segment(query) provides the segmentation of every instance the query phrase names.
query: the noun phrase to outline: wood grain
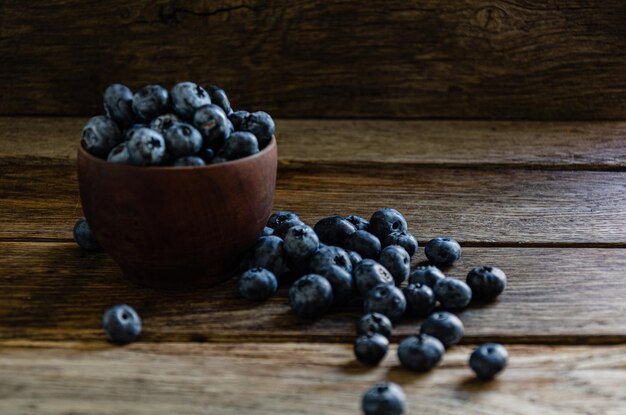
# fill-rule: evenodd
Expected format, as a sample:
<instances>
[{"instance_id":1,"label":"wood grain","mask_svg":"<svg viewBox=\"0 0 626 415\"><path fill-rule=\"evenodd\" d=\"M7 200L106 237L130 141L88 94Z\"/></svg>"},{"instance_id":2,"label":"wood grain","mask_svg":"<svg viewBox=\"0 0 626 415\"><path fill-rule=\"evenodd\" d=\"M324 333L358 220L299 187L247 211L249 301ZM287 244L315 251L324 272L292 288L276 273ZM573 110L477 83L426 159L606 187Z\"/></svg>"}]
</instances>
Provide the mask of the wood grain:
<instances>
[{"instance_id":1,"label":"wood grain","mask_svg":"<svg viewBox=\"0 0 626 415\"><path fill-rule=\"evenodd\" d=\"M0 4L0 54L4 57L0 73L0 114L93 114L101 111L102 91L111 82L124 82L135 88L154 81L170 86L175 82L187 79L221 84L229 91L237 108L266 110L278 117L437 117L551 119L624 119L626 112L626 3L620 0L597 2L575 1L492 0L477 2L470 0L432 0L320 1L303 2L254 0L242 1L117 0L104 2L66 0L25 2L12 0Z\"/></svg>"},{"instance_id":2,"label":"wood grain","mask_svg":"<svg viewBox=\"0 0 626 415\"><path fill-rule=\"evenodd\" d=\"M479 121L335 120L277 119L281 165L299 163L327 163L368 165L375 164L401 164L461 167L469 166L514 167L607 170L626 170L626 122L575 122ZM86 117L0 117L0 129L4 136L0 143L0 164L74 164L80 132Z\"/></svg>"},{"instance_id":3,"label":"wood grain","mask_svg":"<svg viewBox=\"0 0 626 415\"><path fill-rule=\"evenodd\" d=\"M441 366L426 375L411 373L398 365L394 347L381 366L369 370L354 362L351 347L345 345L325 345L305 343L263 344L232 343L207 345L173 344L148 345L139 343L128 347L95 350L2 348L0 355L0 412L7 414L149 414L196 414L235 415L252 413L261 415L290 414L359 414L361 395L374 384L386 380L401 384L407 396L408 413L448 414L461 412L470 415L499 414L600 414L621 415L626 404L626 347L541 347L521 346L509 347L510 361L508 369L492 382L476 381L466 364L471 348L455 347L447 353Z\"/></svg>"},{"instance_id":4,"label":"wood grain","mask_svg":"<svg viewBox=\"0 0 626 415\"><path fill-rule=\"evenodd\" d=\"M159 291L138 287L123 280L119 269L106 254L84 254L72 243L23 243L0 243L0 291L3 299L0 303L0 340L6 343L23 340L104 342L100 320L105 309L112 304L122 302L134 306L144 319L143 342L190 341L204 342L251 341L267 342L286 341L353 342L354 324L361 312L359 302L337 310L316 321L299 320L290 311L286 297L289 281L282 281L280 292L267 303L259 304L244 300L238 293L234 279L215 287L194 291ZM510 285L497 302L486 305L475 305L459 314L467 328L464 342L495 340L508 342L591 343L626 342L626 323L622 317L626 312L626 285L623 280L623 272L626 267L626 249L560 248L465 248L461 262L447 273L462 279L472 267L488 264L500 266L507 274ZM397 324L394 338L416 333L420 320L408 318ZM425 259L420 251L417 260Z\"/></svg>"}]
</instances>

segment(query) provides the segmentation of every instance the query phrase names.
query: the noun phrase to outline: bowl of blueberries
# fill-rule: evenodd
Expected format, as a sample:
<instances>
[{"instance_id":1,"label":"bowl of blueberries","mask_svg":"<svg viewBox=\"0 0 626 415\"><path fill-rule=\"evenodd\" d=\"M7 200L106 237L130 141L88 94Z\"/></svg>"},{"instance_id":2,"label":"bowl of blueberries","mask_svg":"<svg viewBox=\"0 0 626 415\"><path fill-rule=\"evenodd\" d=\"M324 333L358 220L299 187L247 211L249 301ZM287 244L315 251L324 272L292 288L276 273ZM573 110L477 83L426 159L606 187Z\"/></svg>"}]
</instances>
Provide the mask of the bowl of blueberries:
<instances>
[{"instance_id":1,"label":"bowl of blueberries","mask_svg":"<svg viewBox=\"0 0 626 415\"><path fill-rule=\"evenodd\" d=\"M99 243L119 265L125 277L142 285L163 288L187 288L212 285L235 273L243 255L253 246L270 216L275 187L277 164L277 147L274 133L275 125L270 115L264 112L233 111L225 91L217 86L204 87L192 82L180 82L169 90L159 85L147 85L133 93L128 87L120 84L109 85L104 94L105 115L92 117L83 128L77 161L80 196L86 220Z\"/></svg>"}]
</instances>

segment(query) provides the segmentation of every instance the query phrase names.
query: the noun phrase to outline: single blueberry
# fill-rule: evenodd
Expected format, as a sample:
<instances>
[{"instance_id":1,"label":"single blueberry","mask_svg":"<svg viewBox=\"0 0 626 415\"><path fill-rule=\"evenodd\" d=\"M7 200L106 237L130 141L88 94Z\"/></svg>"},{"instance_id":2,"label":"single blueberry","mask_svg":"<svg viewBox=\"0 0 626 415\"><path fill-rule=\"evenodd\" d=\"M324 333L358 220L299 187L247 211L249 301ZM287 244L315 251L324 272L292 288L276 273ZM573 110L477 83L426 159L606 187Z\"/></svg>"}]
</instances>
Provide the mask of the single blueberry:
<instances>
[{"instance_id":1,"label":"single blueberry","mask_svg":"<svg viewBox=\"0 0 626 415\"><path fill-rule=\"evenodd\" d=\"M301 219L295 213L284 211L279 211L273 213L270 217L267 223L267 226L273 229L275 229L280 225L285 222L296 219L299 220Z\"/></svg>"},{"instance_id":2,"label":"single blueberry","mask_svg":"<svg viewBox=\"0 0 626 415\"><path fill-rule=\"evenodd\" d=\"M209 93L202 87L192 82L181 82L174 86L171 91L171 97L174 111L184 119L189 120L193 117L196 110L204 106L212 103Z\"/></svg>"},{"instance_id":3,"label":"single blueberry","mask_svg":"<svg viewBox=\"0 0 626 415\"><path fill-rule=\"evenodd\" d=\"M134 165L159 165L163 160L166 148L165 142L161 134L148 128L143 128L136 130L132 137L127 143L130 163Z\"/></svg>"},{"instance_id":4,"label":"single blueberry","mask_svg":"<svg viewBox=\"0 0 626 415\"><path fill-rule=\"evenodd\" d=\"M175 124L176 124L182 121L174 114L168 113L169 114L164 114L157 117L153 119L150 123L149 128L153 129L163 135L164 135L167 130Z\"/></svg>"},{"instance_id":5,"label":"single blueberry","mask_svg":"<svg viewBox=\"0 0 626 415\"><path fill-rule=\"evenodd\" d=\"M73 230L73 236L75 241L79 246L82 249L86 251L96 252L102 250L101 246L93 234L89 225L84 217L78 220L75 224Z\"/></svg>"},{"instance_id":6,"label":"single blueberry","mask_svg":"<svg viewBox=\"0 0 626 415\"><path fill-rule=\"evenodd\" d=\"M208 89L212 103L219 106L228 115L233 112L231 105L225 91L221 88L212 84Z\"/></svg>"},{"instance_id":7,"label":"single blueberry","mask_svg":"<svg viewBox=\"0 0 626 415\"><path fill-rule=\"evenodd\" d=\"M123 142L118 145L112 149L107 158L108 162L116 164L130 164L130 155L128 149L127 142Z\"/></svg>"},{"instance_id":8,"label":"single blueberry","mask_svg":"<svg viewBox=\"0 0 626 415\"><path fill-rule=\"evenodd\" d=\"M200 132L204 139L204 147L209 147L215 150L221 148L225 141L233 133L233 126L222 109L216 105L211 104L202 107L197 110L193 117L193 124Z\"/></svg>"},{"instance_id":9,"label":"single blueberry","mask_svg":"<svg viewBox=\"0 0 626 415\"><path fill-rule=\"evenodd\" d=\"M133 308L125 304L117 304L107 309L103 316L102 323L107 338L111 343L125 344L135 341L139 336L141 332L142 326L141 320L139 316Z\"/></svg>"},{"instance_id":10,"label":"single blueberry","mask_svg":"<svg viewBox=\"0 0 626 415\"><path fill-rule=\"evenodd\" d=\"M352 275L343 268L336 265L332 265L321 269L318 273L329 281L333 290L333 303L336 305L344 305L348 303L352 297L354 289Z\"/></svg>"},{"instance_id":11,"label":"single blueberry","mask_svg":"<svg viewBox=\"0 0 626 415\"><path fill-rule=\"evenodd\" d=\"M284 240L284 250L287 255L293 258L300 259L309 257L318 250L319 244L319 240L313 229L306 225L302 226L295 226L290 228L286 234Z\"/></svg>"},{"instance_id":12,"label":"single blueberry","mask_svg":"<svg viewBox=\"0 0 626 415\"><path fill-rule=\"evenodd\" d=\"M246 132L234 132L228 138L220 150L219 155L220 156L228 160L232 160L242 158L259 152L259 146L256 138L253 134Z\"/></svg>"},{"instance_id":13,"label":"single blueberry","mask_svg":"<svg viewBox=\"0 0 626 415\"><path fill-rule=\"evenodd\" d=\"M283 222L275 228L274 229L274 235L279 236L279 237L284 239L287 233L292 227L299 226L306 226L306 224L299 219L292 219L285 222Z\"/></svg>"},{"instance_id":14,"label":"single blueberry","mask_svg":"<svg viewBox=\"0 0 626 415\"><path fill-rule=\"evenodd\" d=\"M447 309L461 309L468 306L472 297L472 292L469 286L465 282L452 278L447 277L438 281L433 288L436 297L443 307Z\"/></svg>"},{"instance_id":15,"label":"single blueberry","mask_svg":"<svg viewBox=\"0 0 626 415\"><path fill-rule=\"evenodd\" d=\"M105 116L97 116L91 118L86 124L82 130L81 145L86 151L95 156L103 158L108 156L111 150L122 141L122 134L117 124L111 119Z\"/></svg>"},{"instance_id":16,"label":"single blueberry","mask_svg":"<svg viewBox=\"0 0 626 415\"><path fill-rule=\"evenodd\" d=\"M377 262L371 259L363 259L354 269L353 276L357 290L363 296L367 295L374 287L382 283L383 284L394 285L394 279L387 269Z\"/></svg>"},{"instance_id":17,"label":"single blueberry","mask_svg":"<svg viewBox=\"0 0 626 415\"><path fill-rule=\"evenodd\" d=\"M345 252L347 252L351 263L353 268L360 262L364 259L361 256L361 255L354 251L349 251L349 250Z\"/></svg>"},{"instance_id":18,"label":"single blueberry","mask_svg":"<svg viewBox=\"0 0 626 415\"><path fill-rule=\"evenodd\" d=\"M273 273L263 268L252 268L243 273L240 278L238 285L239 290L242 296L247 299L253 301L264 301L268 299L276 292L278 285L277 279Z\"/></svg>"},{"instance_id":19,"label":"single blueberry","mask_svg":"<svg viewBox=\"0 0 626 415\"><path fill-rule=\"evenodd\" d=\"M421 335L406 337L399 345L397 351L398 358L403 366L411 370L419 372L427 372L436 366L441 360L445 351L444 346L441 341L434 337L427 334L419 334Z\"/></svg>"},{"instance_id":20,"label":"single blueberry","mask_svg":"<svg viewBox=\"0 0 626 415\"><path fill-rule=\"evenodd\" d=\"M364 258L377 259L380 257L381 249L381 244L378 238L366 231L362 230L358 230L348 236L343 245L345 249L354 251L360 254Z\"/></svg>"},{"instance_id":21,"label":"single blueberry","mask_svg":"<svg viewBox=\"0 0 626 415\"><path fill-rule=\"evenodd\" d=\"M369 226L369 222L365 219L359 216L355 215L351 215L344 218L354 225L357 230L362 230L367 231Z\"/></svg>"},{"instance_id":22,"label":"single blueberry","mask_svg":"<svg viewBox=\"0 0 626 415\"><path fill-rule=\"evenodd\" d=\"M451 265L461 257L461 247L459 243L451 238L438 237L430 240L425 246L425 254L429 261L431 263L437 266L447 266Z\"/></svg>"},{"instance_id":23,"label":"single blueberry","mask_svg":"<svg viewBox=\"0 0 626 415\"><path fill-rule=\"evenodd\" d=\"M310 274L302 277L295 281L289 291L289 302L292 309L297 316L305 318L312 318L320 316L326 312L331 306L333 299L333 294L331 285L327 279L319 275L314 274Z\"/></svg>"},{"instance_id":24,"label":"single blueberry","mask_svg":"<svg viewBox=\"0 0 626 415\"><path fill-rule=\"evenodd\" d=\"M469 361L469 365L479 379L485 380L489 380L493 378L507 366L508 358L508 352L503 345L494 343L487 343L479 346L472 352Z\"/></svg>"},{"instance_id":25,"label":"single blueberry","mask_svg":"<svg viewBox=\"0 0 626 415\"><path fill-rule=\"evenodd\" d=\"M386 315L391 321L396 321L402 317L406 310L406 300L401 290L393 285L383 283L376 286L366 295L364 305L364 311L367 313L371 313L375 312Z\"/></svg>"},{"instance_id":26,"label":"single blueberry","mask_svg":"<svg viewBox=\"0 0 626 415\"><path fill-rule=\"evenodd\" d=\"M382 208L374 213L370 219L369 231L383 241L390 233L398 231L407 231L407 222L401 213L394 209L390 208Z\"/></svg>"},{"instance_id":27,"label":"single blueberry","mask_svg":"<svg viewBox=\"0 0 626 415\"><path fill-rule=\"evenodd\" d=\"M402 289L407 302L407 309L408 313L414 316L419 316L421 317L429 315L434 309L436 304L436 298L431 288L424 284L417 283L415 284L410 284Z\"/></svg>"},{"instance_id":28,"label":"single blueberry","mask_svg":"<svg viewBox=\"0 0 626 415\"><path fill-rule=\"evenodd\" d=\"M241 130L241 126L245 119L247 119L250 115L249 111L245 111L239 110L241 111L235 111L229 114L228 117L232 124L236 132Z\"/></svg>"},{"instance_id":29,"label":"single blueberry","mask_svg":"<svg viewBox=\"0 0 626 415\"><path fill-rule=\"evenodd\" d=\"M406 250L402 247L397 245L391 245L384 248L381 252L379 262L390 272L394 279L396 285L399 285L406 280L410 272L410 257Z\"/></svg>"},{"instance_id":30,"label":"single blueberry","mask_svg":"<svg viewBox=\"0 0 626 415\"><path fill-rule=\"evenodd\" d=\"M274 232L274 230L272 228L265 226L262 232L262 235L260 236L269 236L273 234Z\"/></svg>"},{"instance_id":31,"label":"single blueberry","mask_svg":"<svg viewBox=\"0 0 626 415\"><path fill-rule=\"evenodd\" d=\"M313 272L319 273L326 268L335 265L341 267L349 273L352 273L352 265L348 253L341 248L328 245L320 247L317 252L312 255L310 262L310 267Z\"/></svg>"},{"instance_id":32,"label":"single blueberry","mask_svg":"<svg viewBox=\"0 0 626 415\"><path fill-rule=\"evenodd\" d=\"M199 151L202 145L203 140L201 134L192 126L186 123L180 122L174 124L167 129L163 137L165 141L167 150L172 156L177 157L189 156Z\"/></svg>"},{"instance_id":33,"label":"single blueberry","mask_svg":"<svg viewBox=\"0 0 626 415\"><path fill-rule=\"evenodd\" d=\"M366 392L362 399L362 409L365 415L400 415L404 413L406 409L406 397L401 387L394 383L387 383L383 384L377 384Z\"/></svg>"},{"instance_id":34,"label":"single blueberry","mask_svg":"<svg viewBox=\"0 0 626 415\"><path fill-rule=\"evenodd\" d=\"M383 314L377 313L368 313L361 317L357 324L357 335L363 335L369 333L377 333L382 335L390 339L392 334L392 324L388 317Z\"/></svg>"},{"instance_id":35,"label":"single blueberry","mask_svg":"<svg viewBox=\"0 0 626 415\"><path fill-rule=\"evenodd\" d=\"M145 122L149 122L160 115L167 113L170 109L170 97L168 91L160 85L147 85L136 92L133 97L132 106L133 110L139 119Z\"/></svg>"},{"instance_id":36,"label":"single blueberry","mask_svg":"<svg viewBox=\"0 0 626 415\"><path fill-rule=\"evenodd\" d=\"M409 279L410 284L414 283L418 283L427 285L433 289L435 285L439 280L446 278L443 272L436 267L431 265L426 266L420 266L415 269L414 272L410 274Z\"/></svg>"},{"instance_id":37,"label":"single blueberry","mask_svg":"<svg viewBox=\"0 0 626 415\"><path fill-rule=\"evenodd\" d=\"M274 236L263 236L258 239L256 245L251 249L248 265L251 268L264 268L272 272L277 276L280 276L284 268L284 243L281 238Z\"/></svg>"},{"instance_id":38,"label":"single blueberry","mask_svg":"<svg viewBox=\"0 0 626 415\"><path fill-rule=\"evenodd\" d=\"M403 247L411 257L417 252L418 248L418 243L413 235L407 231L397 231L389 234L381 241L384 248L385 247L391 245L398 245Z\"/></svg>"},{"instance_id":39,"label":"single blueberry","mask_svg":"<svg viewBox=\"0 0 626 415\"><path fill-rule=\"evenodd\" d=\"M464 334L464 326L461 320L455 315L444 311L432 313L422 324L420 329L420 333L429 335L435 337L441 341L446 348L459 342L462 338Z\"/></svg>"},{"instance_id":40,"label":"single blueberry","mask_svg":"<svg viewBox=\"0 0 626 415\"><path fill-rule=\"evenodd\" d=\"M186 156L177 159L173 162L172 166L181 167L185 166L194 167L201 166L205 166L206 164L202 158L195 156Z\"/></svg>"},{"instance_id":41,"label":"single blueberry","mask_svg":"<svg viewBox=\"0 0 626 415\"><path fill-rule=\"evenodd\" d=\"M467 275L466 282L471 289L473 298L482 301L491 301L501 294L506 287L507 283L507 278L504 272L499 268L491 266L485 266L472 269Z\"/></svg>"},{"instance_id":42,"label":"single blueberry","mask_svg":"<svg viewBox=\"0 0 626 415\"><path fill-rule=\"evenodd\" d=\"M383 335L375 333L366 333L366 334L359 336L354 343L354 353L358 361L366 365L371 366L377 365L384 358L388 351L389 347L389 340Z\"/></svg>"},{"instance_id":43,"label":"single blueberry","mask_svg":"<svg viewBox=\"0 0 626 415\"><path fill-rule=\"evenodd\" d=\"M345 219L338 216L331 216L322 219L315 224L314 229L322 243L334 246L343 246L347 237L356 231L355 226Z\"/></svg>"},{"instance_id":44,"label":"single blueberry","mask_svg":"<svg viewBox=\"0 0 626 415\"><path fill-rule=\"evenodd\" d=\"M132 125L135 118L135 115L132 108L133 95L131 90L124 85L117 83L108 86L104 93L104 105L105 113L120 126L124 128Z\"/></svg>"},{"instance_id":45,"label":"single blueberry","mask_svg":"<svg viewBox=\"0 0 626 415\"><path fill-rule=\"evenodd\" d=\"M241 123L240 130L249 132L255 135L258 140L259 148L262 149L270 143L275 131L275 125L271 116L265 112L261 111L257 111L244 118Z\"/></svg>"}]
</instances>

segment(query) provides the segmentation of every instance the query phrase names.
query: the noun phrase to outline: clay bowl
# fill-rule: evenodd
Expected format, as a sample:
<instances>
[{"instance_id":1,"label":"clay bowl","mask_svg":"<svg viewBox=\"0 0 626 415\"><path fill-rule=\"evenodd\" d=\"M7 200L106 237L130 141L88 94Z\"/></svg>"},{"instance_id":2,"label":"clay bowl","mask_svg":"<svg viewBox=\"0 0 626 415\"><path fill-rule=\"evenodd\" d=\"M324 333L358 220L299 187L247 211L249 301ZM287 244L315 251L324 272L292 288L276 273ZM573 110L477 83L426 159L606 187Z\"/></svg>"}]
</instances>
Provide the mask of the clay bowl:
<instances>
[{"instance_id":1,"label":"clay bowl","mask_svg":"<svg viewBox=\"0 0 626 415\"><path fill-rule=\"evenodd\" d=\"M274 196L277 166L277 146L274 138L267 147L253 156L224 163L199 167L139 167L109 163L93 156L82 149L78 150L78 177L83 210L93 232L105 250L119 265L125 277L142 285L160 288L187 288L209 286L233 276L244 254L252 247L270 216Z\"/></svg>"}]
</instances>

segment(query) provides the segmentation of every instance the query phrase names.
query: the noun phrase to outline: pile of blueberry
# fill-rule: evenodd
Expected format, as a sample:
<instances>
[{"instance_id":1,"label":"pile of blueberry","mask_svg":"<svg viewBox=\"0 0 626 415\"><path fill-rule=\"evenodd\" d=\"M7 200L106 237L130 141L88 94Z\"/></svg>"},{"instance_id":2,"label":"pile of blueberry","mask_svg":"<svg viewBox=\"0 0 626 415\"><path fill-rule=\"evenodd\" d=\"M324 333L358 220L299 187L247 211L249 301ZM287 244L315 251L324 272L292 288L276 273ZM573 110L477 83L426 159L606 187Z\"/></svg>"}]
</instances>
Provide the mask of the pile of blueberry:
<instances>
[{"instance_id":1,"label":"pile of blueberry","mask_svg":"<svg viewBox=\"0 0 626 415\"><path fill-rule=\"evenodd\" d=\"M133 94L129 88L120 84L111 84L104 93L104 107L106 115L92 117L82 129L81 147L96 157L106 158L109 162L142 166L166 165L173 166L200 166L242 158L258 152L269 144L275 131L275 125L270 115L262 111L250 113L246 111L233 111L225 91L215 85L206 89L192 82L180 82L169 91L160 85L146 85Z\"/></svg>"}]
</instances>

